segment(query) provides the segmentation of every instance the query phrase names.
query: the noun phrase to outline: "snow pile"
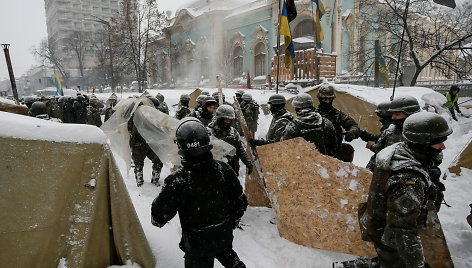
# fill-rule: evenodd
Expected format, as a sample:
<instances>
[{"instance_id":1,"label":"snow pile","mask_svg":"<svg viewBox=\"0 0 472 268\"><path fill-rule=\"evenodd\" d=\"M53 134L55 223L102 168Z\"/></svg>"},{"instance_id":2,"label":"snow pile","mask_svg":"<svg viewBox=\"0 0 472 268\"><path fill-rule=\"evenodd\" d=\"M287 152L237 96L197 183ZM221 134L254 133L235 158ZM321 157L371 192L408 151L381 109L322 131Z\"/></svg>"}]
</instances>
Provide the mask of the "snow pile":
<instances>
[{"instance_id":1,"label":"snow pile","mask_svg":"<svg viewBox=\"0 0 472 268\"><path fill-rule=\"evenodd\" d=\"M0 123L1 127L0 132L0 137L13 138L29 140L40 140L60 142L89 143L95 143L106 144L106 136L99 128L90 125L74 124L64 124L26 116L3 112L0 112Z\"/></svg>"},{"instance_id":2,"label":"snow pile","mask_svg":"<svg viewBox=\"0 0 472 268\"><path fill-rule=\"evenodd\" d=\"M0 103L5 104L12 105L16 105L16 103L12 100L7 99L2 97L0 97Z\"/></svg>"}]
</instances>

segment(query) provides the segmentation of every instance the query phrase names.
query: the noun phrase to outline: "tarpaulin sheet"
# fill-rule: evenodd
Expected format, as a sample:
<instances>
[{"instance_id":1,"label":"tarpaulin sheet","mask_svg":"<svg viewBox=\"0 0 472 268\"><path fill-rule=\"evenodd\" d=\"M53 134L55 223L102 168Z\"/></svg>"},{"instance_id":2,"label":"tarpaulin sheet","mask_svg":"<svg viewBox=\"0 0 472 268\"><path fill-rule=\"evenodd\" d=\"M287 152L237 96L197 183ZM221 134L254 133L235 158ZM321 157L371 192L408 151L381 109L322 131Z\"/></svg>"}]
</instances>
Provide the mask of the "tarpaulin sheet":
<instances>
[{"instance_id":1,"label":"tarpaulin sheet","mask_svg":"<svg viewBox=\"0 0 472 268\"><path fill-rule=\"evenodd\" d=\"M2 161L0 161L0 180L3 185L0 189L0 259L3 267L57 267L61 259L65 259L68 268L81 267L104 267L125 263L128 259L142 267L155 267L155 260L139 221L121 175L107 145L98 143L57 142L44 140L28 140L12 137L0 137L0 147L2 151Z\"/></svg>"}]
</instances>

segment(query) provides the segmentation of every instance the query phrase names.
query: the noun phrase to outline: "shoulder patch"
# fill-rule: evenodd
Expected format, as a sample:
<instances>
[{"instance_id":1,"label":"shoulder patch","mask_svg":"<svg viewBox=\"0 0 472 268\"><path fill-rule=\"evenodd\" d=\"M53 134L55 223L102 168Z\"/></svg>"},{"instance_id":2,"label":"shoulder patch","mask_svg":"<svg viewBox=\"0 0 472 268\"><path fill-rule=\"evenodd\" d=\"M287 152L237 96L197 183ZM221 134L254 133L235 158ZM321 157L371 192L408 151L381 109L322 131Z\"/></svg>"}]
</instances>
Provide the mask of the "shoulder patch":
<instances>
[{"instance_id":1,"label":"shoulder patch","mask_svg":"<svg viewBox=\"0 0 472 268\"><path fill-rule=\"evenodd\" d=\"M412 178L408 178L410 179L406 179L406 184L411 185L415 184L416 183L416 179Z\"/></svg>"}]
</instances>

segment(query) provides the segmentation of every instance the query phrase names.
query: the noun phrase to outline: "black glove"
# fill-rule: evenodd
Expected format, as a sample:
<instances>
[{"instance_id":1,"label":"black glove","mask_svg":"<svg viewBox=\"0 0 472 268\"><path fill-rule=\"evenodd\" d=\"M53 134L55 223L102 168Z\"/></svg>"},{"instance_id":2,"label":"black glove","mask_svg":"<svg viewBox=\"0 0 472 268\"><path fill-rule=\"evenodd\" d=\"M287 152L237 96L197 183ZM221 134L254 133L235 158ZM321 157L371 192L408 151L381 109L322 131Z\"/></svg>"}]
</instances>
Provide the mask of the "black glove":
<instances>
[{"instance_id":1,"label":"black glove","mask_svg":"<svg viewBox=\"0 0 472 268\"><path fill-rule=\"evenodd\" d=\"M350 142L356 138L357 138L355 134L352 132L348 131L344 133L344 138L346 142Z\"/></svg>"},{"instance_id":2,"label":"black glove","mask_svg":"<svg viewBox=\"0 0 472 268\"><path fill-rule=\"evenodd\" d=\"M266 141L262 139L252 139L248 142L253 146L258 146L265 145L266 143Z\"/></svg>"},{"instance_id":3,"label":"black glove","mask_svg":"<svg viewBox=\"0 0 472 268\"><path fill-rule=\"evenodd\" d=\"M251 174L253 170L253 166L250 162L247 166L246 164L247 169L247 173L250 174Z\"/></svg>"},{"instance_id":4,"label":"black glove","mask_svg":"<svg viewBox=\"0 0 472 268\"><path fill-rule=\"evenodd\" d=\"M462 113L458 108L456 111L461 114L462 114Z\"/></svg>"}]
</instances>

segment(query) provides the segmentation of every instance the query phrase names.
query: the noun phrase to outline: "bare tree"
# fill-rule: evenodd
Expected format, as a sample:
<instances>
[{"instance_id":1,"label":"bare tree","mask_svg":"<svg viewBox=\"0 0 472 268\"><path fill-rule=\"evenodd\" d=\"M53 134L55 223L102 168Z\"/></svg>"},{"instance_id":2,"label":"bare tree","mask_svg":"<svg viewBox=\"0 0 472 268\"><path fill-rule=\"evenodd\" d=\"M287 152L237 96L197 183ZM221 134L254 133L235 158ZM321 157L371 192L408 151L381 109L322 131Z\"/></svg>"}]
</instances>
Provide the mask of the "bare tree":
<instances>
[{"instance_id":1,"label":"bare tree","mask_svg":"<svg viewBox=\"0 0 472 268\"><path fill-rule=\"evenodd\" d=\"M157 1L153 0L148 0L143 3L133 0L124 0L121 4L119 15L112 21L112 29L114 42L117 46L114 50L117 59L121 59L125 67L129 67L133 69L138 85L139 92L143 92L144 82L147 78L147 71L148 63L150 59L149 54L148 47L153 37L159 34L164 24L165 16L163 12L159 12L157 5Z\"/></svg>"},{"instance_id":2,"label":"bare tree","mask_svg":"<svg viewBox=\"0 0 472 268\"><path fill-rule=\"evenodd\" d=\"M421 71L429 65L443 73L447 77L451 78L455 76L461 79L470 73L470 63L464 63L468 57L460 56L467 52L463 47L463 42L472 36L472 8L466 6L467 4L458 7L454 10L440 6L428 0L410 0L407 5L407 0L365 0L361 9L362 19L369 22L377 32L377 35L389 36L391 39L383 41L383 46L386 52L386 58L393 59L398 58L399 43L402 39L402 28L406 30L403 38L405 54L400 61L409 60L413 62L415 69L410 85L415 85ZM406 8L408 16L404 16ZM469 66L464 69L459 66Z\"/></svg>"},{"instance_id":3,"label":"bare tree","mask_svg":"<svg viewBox=\"0 0 472 268\"><path fill-rule=\"evenodd\" d=\"M66 70L63 65L64 60L60 55L58 48L57 42L56 42L51 38L44 38L40 43L38 47L33 48L33 53L39 60L43 65L51 65L59 71L62 78L62 82L67 88L70 75Z\"/></svg>"},{"instance_id":4,"label":"bare tree","mask_svg":"<svg viewBox=\"0 0 472 268\"><path fill-rule=\"evenodd\" d=\"M76 57L78 64L81 78L84 78L84 59L86 52L90 50L90 39L86 37L88 34L81 31L73 31L69 36L69 37L65 39L66 46L64 48L66 54L73 53Z\"/></svg>"}]
</instances>

